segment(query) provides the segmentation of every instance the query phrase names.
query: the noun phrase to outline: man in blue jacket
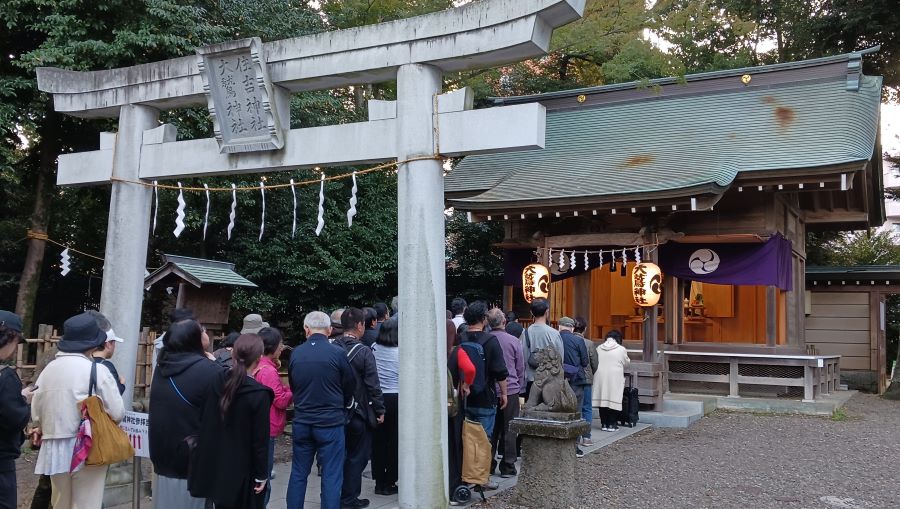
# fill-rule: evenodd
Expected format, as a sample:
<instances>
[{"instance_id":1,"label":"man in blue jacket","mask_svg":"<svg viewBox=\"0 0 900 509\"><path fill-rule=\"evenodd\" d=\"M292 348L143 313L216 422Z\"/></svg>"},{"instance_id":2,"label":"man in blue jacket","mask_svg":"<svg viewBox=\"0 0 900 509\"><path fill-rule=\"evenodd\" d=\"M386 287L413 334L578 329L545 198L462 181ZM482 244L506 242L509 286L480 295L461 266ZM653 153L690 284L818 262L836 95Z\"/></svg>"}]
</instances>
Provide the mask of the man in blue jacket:
<instances>
[{"instance_id":1,"label":"man in blue jacket","mask_svg":"<svg viewBox=\"0 0 900 509\"><path fill-rule=\"evenodd\" d=\"M287 507L303 509L307 483L314 456L318 455L322 467L321 490L321 509L341 509L340 501L345 453L345 426L348 416L355 406L354 396L356 382L344 349L330 343L328 337L331 332L331 321L329 316L323 312L315 311L306 315L304 322L306 341L292 352L289 368L289 377L294 400L293 439L293 464L287 492Z\"/></svg>"},{"instance_id":2,"label":"man in blue jacket","mask_svg":"<svg viewBox=\"0 0 900 509\"><path fill-rule=\"evenodd\" d=\"M558 323L559 332L564 346L564 357L563 362L565 367L574 372L573 376L568 380L577 400L577 408L581 408L583 404L583 399L586 386L590 386L591 382L586 379L584 368L590 365L590 358L583 338L573 333L576 324L573 318L561 317ZM576 446L576 456L582 457L584 452Z\"/></svg>"}]
</instances>

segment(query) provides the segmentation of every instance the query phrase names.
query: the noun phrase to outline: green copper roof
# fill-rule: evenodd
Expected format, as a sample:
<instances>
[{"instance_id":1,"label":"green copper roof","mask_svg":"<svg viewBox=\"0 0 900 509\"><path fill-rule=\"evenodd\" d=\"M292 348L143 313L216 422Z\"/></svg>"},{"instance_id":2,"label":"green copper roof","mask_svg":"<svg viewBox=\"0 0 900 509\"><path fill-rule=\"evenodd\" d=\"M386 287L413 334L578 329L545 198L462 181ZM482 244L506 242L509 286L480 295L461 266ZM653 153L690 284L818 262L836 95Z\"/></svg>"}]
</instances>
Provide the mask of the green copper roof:
<instances>
[{"instance_id":1,"label":"green copper roof","mask_svg":"<svg viewBox=\"0 0 900 509\"><path fill-rule=\"evenodd\" d=\"M232 270L223 268L207 267L196 265L182 263L178 263L177 266L186 272L193 276L203 284L213 284L235 286L245 286L256 287L256 285Z\"/></svg>"},{"instance_id":2,"label":"green copper roof","mask_svg":"<svg viewBox=\"0 0 900 509\"><path fill-rule=\"evenodd\" d=\"M851 281L861 280L866 282L875 281L879 283L886 280L895 281L900 280L900 265L862 265L858 266L806 266L806 279L809 281L818 281L840 279Z\"/></svg>"},{"instance_id":3,"label":"green copper roof","mask_svg":"<svg viewBox=\"0 0 900 509\"><path fill-rule=\"evenodd\" d=\"M822 167L868 161L872 157L876 139L881 95L881 77L861 76L859 90L848 90L846 76L830 77L771 85L702 92L671 97L656 96L648 92L639 100L548 111L544 150L468 156L445 178L445 191L456 196L468 196L448 201L461 210L487 210L516 205L535 205L544 200L586 198L610 202L621 196L702 189L719 194L742 173Z\"/></svg>"},{"instance_id":4,"label":"green copper roof","mask_svg":"<svg viewBox=\"0 0 900 509\"><path fill-rule=\"evenodd\" d=\"M148 287L171 273L188 281L195 286L199 287L205 284L235 286L258 287L254 283L234 272L234 263L224 262L187 257L164 254L165 264L145 278L145 283Z\"/></svg>"}]
</instances>

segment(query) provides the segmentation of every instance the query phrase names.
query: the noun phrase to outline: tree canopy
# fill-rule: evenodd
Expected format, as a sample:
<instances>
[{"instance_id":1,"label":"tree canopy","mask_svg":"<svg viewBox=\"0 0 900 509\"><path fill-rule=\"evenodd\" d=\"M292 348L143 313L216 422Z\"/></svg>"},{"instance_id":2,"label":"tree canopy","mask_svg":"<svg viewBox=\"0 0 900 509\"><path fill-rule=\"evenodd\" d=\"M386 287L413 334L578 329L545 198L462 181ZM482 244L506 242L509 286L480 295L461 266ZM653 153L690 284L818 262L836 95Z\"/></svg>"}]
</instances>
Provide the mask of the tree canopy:
<instances>
[{"instance_id":1,"label":"tree canopy","mask_svg":"<svg viewBox=\"0 0 900 509\"><path fill-rule=\"evenodd\" d=\"M47 96L36 91L35 68L42 65L82 70L112 68L192 54L197 46L251 35L272 40L387 21L447 8L464 2L449 0L192 0L8 0L0 4L0 150L0 308L12 308L17 302L36 311L33 322L58 323L75 311L98 303L102 263L76 254L72 273L65 277L58 275L59 246L24 240L27 229L48 232L50 238L97 256L104 252L109 187L59 189L54 186L56 158L61 153L97 149L99 131L116 130L114 121L83 121L54 113ZM472 86L481 105L488 96L527 94L798 59L852 51L881 44L881 51L866 59L868 73L885 75L886 100L897 100L900 15L890 0L807 0L799 3L779 0L588 0L584 18L556 31L548 56L498 68L445 76L447 87ZM300 207L297 238L290 238L292 199L288 191L268 193L266 235L258 242L259 197L241 192L237 227L231 241L224 238L230 200L214 195L206 241L201 235L205 197L188 192L187 231L177 240L171 233L177 192L160 192L157 233L151 237L149 266L159 265L161 252L233 261L238 271L261 286L258 290L238 292L234 302L235 317L253 309L287 322L308 309L367 304L396 295L396 175L384 171L359 178L359 213L352 228L346 228L347 180L326 184L326 227L320 238L311 233L315 220L309 206ZM449 215L447 225L448 294L500 300L502 255L493 245L503 236L501 226L467 223L461 215ZM296 94L291 101L292 127L336 124L366 119L366 99L395 97L395 85L389 83ZM210 137L211 123L206 108L167 111L161 120L176 125L180 139ZM263 175L203 180L210 185L254 185ZM310 170L265 176L273 183L315 178ZM305 205L317 201L318 186L298 188L298 201ZM147 302L144 322L152 325L161 319L160 305ZM348 172L355 168L326 168L328 174ZM863 257L849 245L846 252Z\"/></svg>"}]
</instances>

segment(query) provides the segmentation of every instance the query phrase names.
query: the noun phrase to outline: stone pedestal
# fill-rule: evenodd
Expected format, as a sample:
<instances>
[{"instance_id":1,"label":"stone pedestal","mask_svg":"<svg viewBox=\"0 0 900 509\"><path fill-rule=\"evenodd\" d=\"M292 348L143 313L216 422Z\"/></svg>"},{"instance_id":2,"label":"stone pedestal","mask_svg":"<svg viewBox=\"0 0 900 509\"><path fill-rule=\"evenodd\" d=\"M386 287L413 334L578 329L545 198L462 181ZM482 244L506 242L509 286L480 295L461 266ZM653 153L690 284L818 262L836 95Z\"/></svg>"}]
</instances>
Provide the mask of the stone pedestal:
<instances>
[{"instance_id":1,"label":"stone pedestal","mask_svg":"<svg viewBox=\"0 0 900 509\"><path fill-rule=\"evenodd\" d=\"M522 437L522 462L511 503L531 508L564 509L578 506L575 490L576 475L575 470L575 446L577 438L587 431L589 426L579 413L567 413L535 412L526 410L521 417L514 419L510 424L510 429Z\"/></svg>"}]
</instances>

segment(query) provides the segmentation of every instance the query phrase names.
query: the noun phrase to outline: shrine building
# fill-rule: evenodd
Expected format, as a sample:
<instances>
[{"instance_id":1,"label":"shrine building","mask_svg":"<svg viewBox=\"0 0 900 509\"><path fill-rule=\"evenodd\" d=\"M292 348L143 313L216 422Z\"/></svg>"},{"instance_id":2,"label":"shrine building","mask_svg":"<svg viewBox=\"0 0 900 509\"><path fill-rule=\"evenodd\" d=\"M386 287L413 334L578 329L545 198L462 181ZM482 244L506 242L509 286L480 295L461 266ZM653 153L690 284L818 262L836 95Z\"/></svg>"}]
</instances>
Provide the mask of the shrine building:
<instances>
[{"instance_id":1,"label":"shrine building","mask_svg":"<svg viewBox=\"0 0 900 509\"><path fill-rule=\"evenodd\" d=\"M836 298L812 295L807 291L806 232L862 230L883 224L885 218L879 126L882 78L861 73L865 51L825 58L527 96L492 98L494 106L540 103L547 109L546 146L540 150L467 156L445 179L446 204L467 214L471 222L500 222L504 227L505 284L504 307L529 317L522 290L522 271L527 264L540 263L552 272L549 293L553 321L564 315L587 318L586 336L598 340L614 328L623 332L639 379L642 403L658 404L667 392L813 400L838 388L842 370L876 371L884 367L849 357L846 343L827 330L827 320L808 316ZM630 274L638 255L660 266L665 277L659 305L641 309L633 300ZM866 314L879 312L865 295ZM872 347L884 348L883 332Z\"/></svg>"}]
</instances>

